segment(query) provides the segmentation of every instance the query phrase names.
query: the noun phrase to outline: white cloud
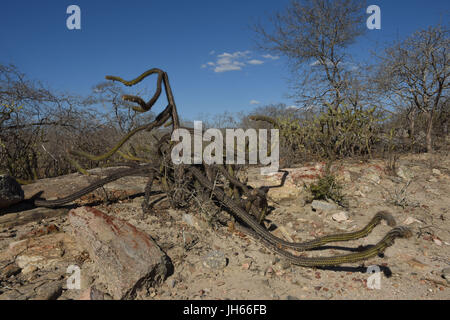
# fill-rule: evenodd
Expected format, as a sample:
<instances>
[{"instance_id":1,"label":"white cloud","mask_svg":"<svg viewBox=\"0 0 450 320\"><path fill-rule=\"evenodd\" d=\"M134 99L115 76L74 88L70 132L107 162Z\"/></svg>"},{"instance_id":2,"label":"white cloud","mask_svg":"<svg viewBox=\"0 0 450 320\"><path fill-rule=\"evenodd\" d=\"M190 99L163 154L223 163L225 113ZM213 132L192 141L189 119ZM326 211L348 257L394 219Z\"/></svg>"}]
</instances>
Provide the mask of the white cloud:
<instances>
[{"instance_id":1,"label":"white cloud","mask_svg":"<svg viewBox=\"0 0 450 320\"><path fill-rule=\"evenodd\" d=\"M275 60L279 59L279 56L275 56L268 54L264 55L262 55L263 58Z\"/></svg>"},{"instance_id":2,"label":"white cloud","mask_svg":"<svg viewBox=\"0 0 450 320\"><path fill-rule=\"evenodd\" d=\"M262 60L252 59L251 55L251 51L248 50L244 51L238 51L231 53L226 52L216 55L216 61L212 62L212 61L206 63L201 66L203 68L210 67L210 69L217 73L225 72L230 71L237 71L242 70L245 66L252 65L260 65L264 63ZM212 50L209 54L213 54Z\"/></svg>"},{"instance_id":3,"label":"white cloud","mask_svg":"<svg viewBox=\"0 0 450 320\"><path fill-rule=\"evenodd\" d=\"M215 50L213 50L209 52L209 55L214 55L215 54Z\"/></svg>"},{"instance_id":4,"label":"white cloud","mask_svg":"<svg viewBox=\"0 0 450 320\"><path fill-rule=\"evenodd\" d=\"M260 102L256 100L251 100L249 103L252 105L260 104Z\"/></svg>"},{"instance_id":5,"label":"white cloud","mask_svg":"<svg viewBox=\"0 0 450 320\"><path fill-rule=\"evenodd\" d=\"M265 62L260 60L254 59L250 60L246 63L253 65L259 65L264 63Z\"/></svg>"},{"instance_id":6,"label":"white cloud","mask_svg":"<svg viewBox=\"0 0 450 320\"><path fill-rule=\"evenodd\" d=\"M286 109L291 110L296 110L300 108L294 105L292 105L287 107L286 108Z\"/></svg>"}]
</instances>

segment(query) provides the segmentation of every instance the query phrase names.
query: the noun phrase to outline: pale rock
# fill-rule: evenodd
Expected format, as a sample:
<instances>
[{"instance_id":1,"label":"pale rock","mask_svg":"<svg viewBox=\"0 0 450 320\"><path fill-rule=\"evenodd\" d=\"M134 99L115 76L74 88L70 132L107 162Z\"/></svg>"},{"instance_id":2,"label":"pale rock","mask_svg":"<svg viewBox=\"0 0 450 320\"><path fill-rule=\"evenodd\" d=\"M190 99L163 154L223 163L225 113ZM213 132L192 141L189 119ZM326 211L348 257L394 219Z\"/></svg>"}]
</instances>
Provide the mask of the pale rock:
<instances>
[{"instance_id":1,"label":"pale rock","mask_svg":"<svg viewBox=\"0 0 450 320\"><path fill-rule=\"evenodd\" d=\"M339 206L336 204L324 201L316 200L314 200L311 205L314 210L316 210L329 211L339 209Z\"/></svg>"},{"instance_id":2,"label":"pale rock","mask_svg":"<svg viewBox=\"0 0 450 320\"><path fill-rule=\"evenodd\" d=\"M438 169L432 169L432 173L435 175L441 175L441 171Z\"/></svg>"},{"instance_id":3,"label":"pale rock","mask_svg":"<svg viewBox=\"0 0 450 320\"><path fill-rule=\"evenodd\" d=\"M417 223L421 224L422 222L412 217L407 217L409 218L406 218L404 222L403 223L403 224L408 225L412 224L413 223Z\"/></svg>"},{"instance_id":4,"label":"pale rock","mask_svg":"<svg viewBox=\"0 0 450 320\"><path fill-rule=\"evenodd\" d=\"M34 265L30 264L28 265L22 269L22 274L24 274L24 275L32 273L38 270L38 268Z\"/></svg>"},{"instance_id":5,"label":"pale rock","mask_svg":"<svg viewBox=\"0 0 450 320\"><path fill-rule=\"evenodd\" d=\"M347 212L343 211L341 211L332 215L332 219L335 221L340 222L347 221L349 217Z\"/></svg>"},{"instance_id":6,"label":"pale rock","mask_svg":"<svg viewBox=\"0 0 450 320\"><path fill-rule=\"evenodd\" d=\"M441 274L442 278L446 279L449 284L450 284L450 268L444 268L441 272Z\"/></svg>"},{"instance_id":7,"label":"pale rock","mask_svg":"<svg viewBox=\"0 0 450 320\"><path fill-rule=\"evenodd\" d=\"M268 197L274 201L279 203L282 202L287 202L300 198L302 193L302 190L293 184L287 183L283 186L278 188L273 188L269 189L268 196Z\"/></svg>"}]
</instances>

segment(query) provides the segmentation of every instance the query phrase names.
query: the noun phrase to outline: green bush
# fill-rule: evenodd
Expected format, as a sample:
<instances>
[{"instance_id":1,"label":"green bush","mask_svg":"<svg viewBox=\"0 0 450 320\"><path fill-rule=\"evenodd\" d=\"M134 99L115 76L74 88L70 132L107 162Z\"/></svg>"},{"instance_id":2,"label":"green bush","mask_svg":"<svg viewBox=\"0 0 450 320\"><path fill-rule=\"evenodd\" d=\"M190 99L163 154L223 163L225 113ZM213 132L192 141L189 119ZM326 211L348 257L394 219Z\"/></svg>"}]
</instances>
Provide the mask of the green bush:
<instances>
[{"instance_id":1,"label":"green bush","mask_svg":"<svg viewBox=\"0 0 450 320\"><path fill-rule=\"evenodd\" d=\"M375 107L367 109L360 107L351 107L341 106L336 109L328 106L326 111L321 112L315 115L312 120L299 119L291 116L281 117L274 119L277 127L280 131L280 140L282 148L280 151L282 157L287 158L287 163L299 162L306 159L341 159L346 157L365 156L371 157L373 149L376 144L379 140L380 125L384 120Z\"/></svg>"},{"instance_id":2,"label":"green bush","mask_svg":"<svg viewBox=\"0 0 450 320\"><path fill-rule=\"evenodd\" d=\"M340 205L345 206L344 199L342 192L342 186L337 182L335 177L331 174L327 174L319 179L317 183L312 184L306 188L311 195L311 200L332 200Z\"/></svg>"}]
</instances>

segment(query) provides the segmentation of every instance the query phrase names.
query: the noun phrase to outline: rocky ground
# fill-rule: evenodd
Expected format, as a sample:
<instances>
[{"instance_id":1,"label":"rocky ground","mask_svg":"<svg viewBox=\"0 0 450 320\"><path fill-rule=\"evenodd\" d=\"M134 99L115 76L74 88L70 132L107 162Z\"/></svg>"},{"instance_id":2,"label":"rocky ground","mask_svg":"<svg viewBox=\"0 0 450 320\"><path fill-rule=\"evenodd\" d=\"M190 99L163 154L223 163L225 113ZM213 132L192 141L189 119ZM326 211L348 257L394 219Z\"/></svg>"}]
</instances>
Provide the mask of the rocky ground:
<instances>
[{"instance_id":1,"label":"rocky ground","mask_svg":"<svg viewBox=\"0 0 450 320\"><path fill-rule=\"evenodd\" d=\"M408 239L398 239L393 247L388 248L384 256L371 259L362 265L349 265L325 269L310 269L291 265L237 229L228 227L211 227L197 210L177 211L168 208L167 201L161 200L155 207L155 214L142 217L141 203L146 179L141 177L126 177L108 185L62 209L33 208L25 202L0 210L0 299L114 299L126 297L136 299L434 299L450 299L450 157L446 154L423 154L402 156L397 164L397 175L388 174L385 160L346 161L333 164L332 170L341 182L348 205L347 209L323 202L306 203L307 194L303 186L316 180L324 170L324 163L306 164L290 169L285 185L268 191L274 208L265 223L278 236L290 241L302 241L326 234L356 230L366 224L378 210L390 211L399 225L406 225L412 229L414 236ZM66 195L107 173L107 169L95 169L88 178L77 174L51 179L45 179L23 187L26 199L43 190L43 197L49 199ZM309 256L333 255L343 252L339 250L377 242L392 227L382 224L367 238L348 243L337 243L340 248L308 252ZM248 182L255 186L280 184L281 174L265 177L259 175L257 169L250 169ZM81 289L71 288L67 280L74 275L73 266L80 267ZM142 283L142 267L152 269L151 275L153 282ZM143 267L141 254L149 252L156 258ZM381 272L377 274L367 274L367 266L377 266ZM67 214L69 209L87 205ZM111 256L117 257L112 268ZM120 252L130 252L125 258Z\"/></svg>"}]
</instances>

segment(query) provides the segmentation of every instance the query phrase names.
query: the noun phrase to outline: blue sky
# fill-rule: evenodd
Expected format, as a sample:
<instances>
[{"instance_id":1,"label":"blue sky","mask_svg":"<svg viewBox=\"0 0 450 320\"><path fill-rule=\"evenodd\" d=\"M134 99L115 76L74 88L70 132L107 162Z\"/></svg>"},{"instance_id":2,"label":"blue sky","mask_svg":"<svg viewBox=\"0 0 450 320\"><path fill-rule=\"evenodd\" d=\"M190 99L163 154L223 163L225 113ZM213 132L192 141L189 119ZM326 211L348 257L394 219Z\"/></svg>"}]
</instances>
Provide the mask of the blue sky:
<instances>
[{"instance_id":1,"label":"blue sky","mask_svg":"<svg viewBox=\"0 0 450 320\"><path fill-rule=\"evenodd\" d=\"M207 0L113 1L91 0L75 1L51 0L32 1L2 1L0 8L0 63L15 65L30 78L41 80L57 91L83 95L89 94L94 85L104 80L105 75L116 75L130 80L151 67L158 67L168 72L178 109L182 117L193 120L204 114L245 111L255 106L281 102L292 106L294 102L285 97L289 92L287 85L288 70L284 57L271 57L255 49L254 34L249 27L259 19L266 21L268 16L285 8L289 0ZM440 22L448 23L450 4L448 0L381 0L368 1L368 5L375 4L381 6L382 20L382 29L369 32L350 49L358 59L370 59L370 50L380 50L382 44L398 37L403 38L417 30ZM68 30L66 26L67 6L75 4L81 8L81 30ZM152 91L156 82L149 79L145 84ZM162 110L162 103L154 107L156 112Z\"/></svg>"}]
</instances>

